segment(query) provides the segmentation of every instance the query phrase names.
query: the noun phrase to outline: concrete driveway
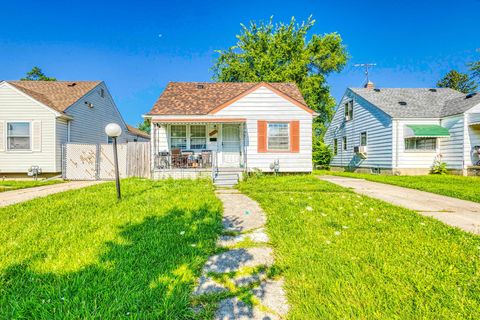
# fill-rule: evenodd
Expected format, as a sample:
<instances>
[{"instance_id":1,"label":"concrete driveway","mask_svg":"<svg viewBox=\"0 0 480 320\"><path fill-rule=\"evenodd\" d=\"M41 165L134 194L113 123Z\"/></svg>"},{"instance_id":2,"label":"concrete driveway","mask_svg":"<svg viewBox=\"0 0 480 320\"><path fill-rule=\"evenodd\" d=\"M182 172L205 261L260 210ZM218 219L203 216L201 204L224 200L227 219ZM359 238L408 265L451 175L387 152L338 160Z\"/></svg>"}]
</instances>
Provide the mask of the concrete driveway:
<instances>
[{"instance_id":1,"label":"concrete driveway","mask_svg":"<svg viewBox=\"0 0 480 320\"><path fill-rule=\"evenodd\" d=\"M10 205L34 199L35 198L44 197L53 194L70 190L82 188L104 182L102 181L72 181L68 182L56 184L37 187L21 189L3 192L0 193L0 207L4 207Z\"/></svg>"},{"instance_id":2,"label":"concrete driveway","mask_svg":"<svg viewBox=\"0 0 480 320\"><path fill-rule=\"evenodd\" d=\"M318 178L344 187L351 188L357 193L388 202L392 204L416 211L423 215L433 217L447 224L476 234L480 234L480 204L472 202L412 189L385 184L360 179L336 176L319 176Z\"/></svg>"}]
</instances>

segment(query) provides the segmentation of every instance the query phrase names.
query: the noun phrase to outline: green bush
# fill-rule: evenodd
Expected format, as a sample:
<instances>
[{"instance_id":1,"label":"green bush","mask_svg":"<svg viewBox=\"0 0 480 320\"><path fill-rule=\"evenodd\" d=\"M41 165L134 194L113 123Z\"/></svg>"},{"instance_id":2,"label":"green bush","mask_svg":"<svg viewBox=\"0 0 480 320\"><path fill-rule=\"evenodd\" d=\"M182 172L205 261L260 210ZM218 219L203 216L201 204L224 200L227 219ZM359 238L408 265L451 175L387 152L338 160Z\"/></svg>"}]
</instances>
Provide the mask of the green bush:
<instances>
[{"instance_id":1,"label":"green bush","mask_svg":"<svg viewBox=\"0 0 480 320\"><path fill-rule=\"evenodd\" d=\"M314 137L313 142L312 159L315 167L322 167L326 169L330 168L330 162L333 156L333 154L329 147L323 142L322 138L318 137Z\"/></svg>"},{"instance_id":2,"label":"green bush","mask_svg":"<svg viewBox=\"0 0 480 320\"><path fill-rule=\"evenodd\" d=\"M448 173L447 166L447 164L440 159L437 160L436 159L431 169L431 173L434 174L438 174L443 175Z\"/></svg>"}]
</instances>

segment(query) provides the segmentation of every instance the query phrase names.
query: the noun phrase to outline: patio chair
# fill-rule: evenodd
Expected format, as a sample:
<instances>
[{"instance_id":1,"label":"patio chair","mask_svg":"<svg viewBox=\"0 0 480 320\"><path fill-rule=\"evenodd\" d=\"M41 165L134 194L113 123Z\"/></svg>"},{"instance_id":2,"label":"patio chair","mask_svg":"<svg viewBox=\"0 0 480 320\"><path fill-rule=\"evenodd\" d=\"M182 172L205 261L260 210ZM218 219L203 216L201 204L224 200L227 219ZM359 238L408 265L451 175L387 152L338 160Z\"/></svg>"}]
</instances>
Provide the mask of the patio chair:
<instances>
[{"instance_id":1,"label":"patio chair","mask_svg":"<svg viewBox=\"0 0 480 320\"><path fill-rule=\"evenodd\" d=\"M186 164L186 159L179 148L174 148L176 149L172 149L171 155L171 159L172 167L177 168L181 168L185 166Z\"/></svg>"}]
</instances>

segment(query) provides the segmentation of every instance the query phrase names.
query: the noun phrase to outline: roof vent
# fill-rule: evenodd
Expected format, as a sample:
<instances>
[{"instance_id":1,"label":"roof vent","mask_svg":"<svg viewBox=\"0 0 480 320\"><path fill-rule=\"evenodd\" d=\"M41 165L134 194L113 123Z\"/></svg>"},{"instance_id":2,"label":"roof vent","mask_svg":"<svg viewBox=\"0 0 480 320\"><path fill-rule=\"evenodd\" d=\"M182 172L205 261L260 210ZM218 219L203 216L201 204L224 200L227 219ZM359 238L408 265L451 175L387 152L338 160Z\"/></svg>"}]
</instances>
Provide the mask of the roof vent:
<instances>
[{"instance_id":1,"label":"roof vent","mask_svg":"<svg viewBox=\"0 0 480 320\"><path fill-rule=\"evenodd\" d=\"M68 87L73 87L77 84L74 82L70 83L69 82Z\"/></svg>"},{"instance_id":2,"label":"roof vent","mask_svg":"<svg viewBox=\"0 0 480 320\"><path fill-rule=\"evenodd\" d=\"M467 95L466 94L466 99L468 99L473 97L478 94L476 93L471 93Z\"/></svg>"},{"instance_id":3,"label":"roof vent","mask_svg":"<svg viewBox=\"0 0 480 320\"><path fill-rule=\"evenodd\" d=\"M374 90L375 92L379 92L382 91L378 88L375 88Z\"/></svg>"},{"instance_id":4,"label":"roof vent","mask_svg":"<svg viewBox=\"0 0 480 320\"><path fill-rule=\"evenodd\" d=\"M403 101L399 101L398 103L400 104L398 105L405 106L407 105L407 102Z\"/></svg>"},{"instance_id":5,"label":"roof vent","mask_svg":"<svg viewBox=\"0 0 480 320\"><path fill-rule=\"evenodd\" d=\"M432 92L437 92L437 89L433 88L430 88L429 91Z\"/></svg>"},{"instance_id":6,"label":"roof vent","mask_svg":"<svg viewBox=\"0 0 480 320\"><path fill-rule=\"evenodd\" d=\"M204 89L205 88L204 84L197 84L197 89Z\"/></svg>"}]
</instances>

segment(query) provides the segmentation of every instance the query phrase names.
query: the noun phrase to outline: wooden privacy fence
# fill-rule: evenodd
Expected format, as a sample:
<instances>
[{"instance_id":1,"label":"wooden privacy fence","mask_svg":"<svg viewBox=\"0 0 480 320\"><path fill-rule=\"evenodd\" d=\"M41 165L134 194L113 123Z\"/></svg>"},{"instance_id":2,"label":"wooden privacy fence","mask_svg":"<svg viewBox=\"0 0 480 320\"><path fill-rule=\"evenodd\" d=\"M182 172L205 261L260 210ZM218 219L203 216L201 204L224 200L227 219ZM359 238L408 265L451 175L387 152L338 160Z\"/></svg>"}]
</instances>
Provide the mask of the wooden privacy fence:
<instances>
[{"instance_id":1,"label":"wooden privacy fence","mask_svg":"<svg viewBox=\"0 0 480 320\"><path fill-rule=\"evenodd\" d=\"M72 180L113 180L115 177L115 170L112 144L79 144L69 143L64 145L63 154L63 175L65 179ZM125 144L118 144L118 150L119 172L121 178L130 177L134 177L151 178L150 149L150 142L129 142Z\"/></svg>"}]
</instances>

